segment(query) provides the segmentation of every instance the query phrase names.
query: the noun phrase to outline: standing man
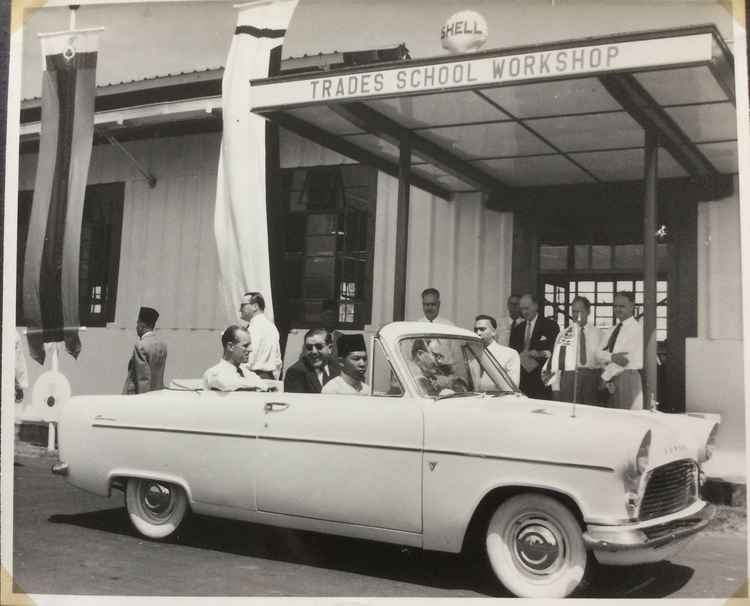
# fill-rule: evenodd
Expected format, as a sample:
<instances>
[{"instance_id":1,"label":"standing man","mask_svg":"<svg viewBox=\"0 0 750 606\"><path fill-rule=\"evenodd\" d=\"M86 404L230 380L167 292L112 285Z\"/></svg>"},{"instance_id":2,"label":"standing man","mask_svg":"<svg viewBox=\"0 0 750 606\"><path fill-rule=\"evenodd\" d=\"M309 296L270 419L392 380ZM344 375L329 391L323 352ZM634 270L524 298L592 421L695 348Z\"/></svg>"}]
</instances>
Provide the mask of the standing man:
<instances>
[{"instance_id":1,"label":"standing man","mask_svg":"<svg viewBox=\"0 0 750 606\"><path fill-rule=\"evenodd\" d=\"M485 314L481 314L475 317L474 327L474 331L481 339L489 351L514 382L515 386L519 384L520 378L520 358L518 352L512 348L501 345L496 341L497 327L497 322L494 317Z\"/></svg>"},{"instance_id":2,"label":"standing man","mask_svg":"<svg viewBox=\"0 0 750 606\"><path fill-rule=\"evenodd\" d=\"M336 360L337 356L337 349L336 344L338 339L343 333L337 330L339 318L339 311L337 302L331 298L323 302L320 317L323 328L328 332L331 338L330 346L331 350L331 359Z\"/></svg>"},{"instance_id":3,"label":"standing man","mask_svg":"<svg viewBox=\"0 0 750 606\"><path fill-rule=\"evenodd\" d=\"M502 345L509 346L511 332L514 327L524 321L520 312L520 296L516 294L511 294L508 298L506 304L508 315L502 318L498 323L498 333L496 340Z\"/></svg>"},{"instance_id":4,"label":"standing man","mask_svg":"<svg viewBox=\"0 0 750 606\"><path fill-rule=\"evenodd\" d=\"M559 375L552 381L559 386L559 390L554 392L556 400L567 402L574 402L592 405L600 405L599 388L599 379L602 369L602 365L598 358L598 350L601 349L602 331L589 321L590 311L590 301L585 297L576 295L570 308L575 322L559 334L556 340L553 355L550 361L550 373ZM568 341L575 344L577 340L578 360L575 359L575 346L572 348L563 342Z\"/></svg>"},{"instance_id":5,"label":"standing man","mask_svg":"<svg viewBox=\"0 0 750 606\"><path fill-rule=\"evenodd\" d=\"M446 318L439 316L440 306L440 292L435 288L430 287L424 290L421 295L422 299L423 317L416 321L450 325L455 325L452 321Z\"/></svg>"},{"instance_id":6,"label":"standing man","mask_svg":"<svg viewBox=\"0 0 750 606\"><path fill-rule=\"evenodd\" d=\"M282 361L280 350L280 339L278 329L265 315L265 302L263 296L258 292L246 292L242 298L240 308L240 317L248 323L247 328L253 345L253 349L248 364L251 370L261 378L273 380L278 379L281 373Z\"/></svg>"},{"instance_id":7,"label":"standing man","mask_svg":"<svg viewBox=\"0 0 750 606\"><path fill-rule=\"evenodd\" d=\"M614 300L614 313L618 323L605 335L606 343L603 348L598 350L598 358L601 363L606 364L602 377L610 393L608 406L615 408L639 410L643 408L643 398L641 376L640 372L643 366L643 330L641 325L634 317L635 298L632 292L623 291L616 294Z\"/></svg>"},{"instance_id":8,"label":"standing man","mask_svg":"<svg viewBox=\"0 0 750 606\"><path fill-rule=\"evenodd\" d=\"M370 387L364 382L367 365L367 355L364 337L360 334L344 334L339 339L338 343L340 374L331 380L323 386L321 393L325 394L356 395L367 395Z\"/></svg>"},{"instance_id":9,"label":"standing man","mask_svg":"<svg viewBox=\"0 0 750 606\"><path fill-rule=\"evenodd\" d=\"M332 339L331 335L327 330L316 328L308 331L305 335L302 357L286 370L284 378L284 391L296 393L320 393L323 386L331 379L339 375L338 365L333 364L331 345Z\"/></svg>"},{"instance_id":10,"label":"standing man","mask_svg":"<svg viewBox=\"0 0 750 606\"><path fill-rule=\"evenodd\" d=\"M167 346L156 334L154 330L159 314L155 309L148 307L141 307L138 315L136 329L139 340L135 345L128 366L128 372L123 392L125 394L137 394L164 388L164 372L167 355Z\"/></svg>"},{"instance_id":11,"label":"standing man","mask_svg":"<svg viewBox=\"0 0 750 606\"><path fill-rule=\"evenodd\" d=\"M551 399L551 389L545 385L541 377L542 366L551 355L556 338L560 329L554 321L538 316L538 302L535 296L531 294L524 294L520 300L520 310L524 321L516 326L511 332L510 339L510 346L520 354L521 369L520 378L520 388L523 393L532 398Z\"/></svg>"},{"instance_id":12,"label":"standing man","mask_svg":"<svg viewBox=\"0 0 750 606\"><path fill-rule=\"evenodd\" d=\"M221 335L222 357L219 362L204 373L203 380L206 388L221 391L233 391L241 389L248 389L265 391L266 387L262 380L246 366L248 357L252 349L250 335L246 329L237 325L230 325Z\"/></svg>"}]
</instances>

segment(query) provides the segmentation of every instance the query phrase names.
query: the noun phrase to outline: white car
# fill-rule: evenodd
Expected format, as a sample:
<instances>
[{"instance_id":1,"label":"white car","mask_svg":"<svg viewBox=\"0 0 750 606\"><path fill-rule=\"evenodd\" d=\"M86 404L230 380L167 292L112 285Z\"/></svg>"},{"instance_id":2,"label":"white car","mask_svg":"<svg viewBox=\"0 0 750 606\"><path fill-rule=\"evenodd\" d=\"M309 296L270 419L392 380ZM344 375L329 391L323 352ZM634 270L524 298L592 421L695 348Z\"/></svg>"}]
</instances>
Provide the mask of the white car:
<instances>
[{"instance_id":1,"label":"white car","mask_svg":"<svg viewBox=\"0 0 750 606\"><path fill-rule=\"evenodd\" d=\"M530 399L520 393L474 333L455 327L402 322L385 325L371 342L368 377L372 393L354 396L269 392L220 392L184 387L133 396L78 396L65 403L59 430L60 460L52 469L77 487L105 497L114 488L123 489L131 522L144 536L159 540L174 533L190 512L456 553L480 546L499 581L515 595L526 597L565 597L583 584L596 561L609 565L639 564L667 559L708 523L715 509L700 499L700 464L711 456L718 425L698 418L647 411L637 412Z\"/></svg>"}]
</instances>

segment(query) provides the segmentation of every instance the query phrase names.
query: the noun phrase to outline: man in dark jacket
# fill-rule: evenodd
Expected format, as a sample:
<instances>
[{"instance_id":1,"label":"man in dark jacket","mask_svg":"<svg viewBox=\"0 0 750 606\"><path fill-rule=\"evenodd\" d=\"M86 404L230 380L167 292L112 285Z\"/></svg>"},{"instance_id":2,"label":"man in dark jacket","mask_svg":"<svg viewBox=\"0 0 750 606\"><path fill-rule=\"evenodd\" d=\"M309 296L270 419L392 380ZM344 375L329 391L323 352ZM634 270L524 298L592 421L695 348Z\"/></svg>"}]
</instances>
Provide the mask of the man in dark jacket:
<instances>
[{"instance_id":1,"label":"man in dark jacket","mask_svg":"<svg viewBox=\"0 0 750 606\"><path fill-rule=\"evenodd\" d=\"M525 321L513 327L510 337L510 346L520 353L521 365L520 388L523 393L532 398L552 399L551 388L545 385L541 377L542 368L547 360L551 355L559 329L558 325L553 320L541 317L538 313L538 302L535 296L531 294L526 294L521 297L520 303L521 313Z\"/></svg>"},{"instance_id":2,"label":"man in dark jacket","mask_svg":"<svg viewBox=\"0 0 750 606\"><path fill-rule=\"evenodd\" d=\"M323 386L332 378L339 375L339 367L331 362L331 334L324 329L311 329L305 334L303 355L298 361L286 370L284 378L284 392L307 393L320 393Z\"/></svg>"},{"instance_id":3,"label":"man in dark jacket","mask_svg":"<svg viewBox=\"0 0 750 606\"><path fill-rule=\"evenodd\" d=\"M135 346L128 365L128 373L123 390L123 394L137 394L164 388L164 373L167 354L167 345L154 333L154 328L159 315L155 309L148 307L140 307L136 328L139 339Z\"/></svg>"}]
</instances>

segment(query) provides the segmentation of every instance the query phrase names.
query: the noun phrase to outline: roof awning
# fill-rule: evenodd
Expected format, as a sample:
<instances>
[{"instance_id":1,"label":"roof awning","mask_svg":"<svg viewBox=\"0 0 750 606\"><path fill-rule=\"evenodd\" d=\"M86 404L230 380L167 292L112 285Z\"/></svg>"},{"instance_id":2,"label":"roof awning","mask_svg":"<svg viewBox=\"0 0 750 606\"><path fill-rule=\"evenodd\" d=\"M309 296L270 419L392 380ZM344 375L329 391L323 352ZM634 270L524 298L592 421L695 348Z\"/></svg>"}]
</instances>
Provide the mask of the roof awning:
<instances>
[{"instance_id":1,"label":"roof awning","mask_svg":"<svg viewBox=\"0 0 750 606\"><path fill-rule=\"evenodd\" d=\"M465 191L499 191L547 185L624 182L643 179L645 130L656 132L660 147L660 178L710 178L737 172L737 141L732 55L713 25L561 42L536 46L295 75L252 81L254 104L252 110L297 133L351 157L397 173L400 140L406 131L411 140L412 183L445 197Z\"/></svg>"}]
</instances>

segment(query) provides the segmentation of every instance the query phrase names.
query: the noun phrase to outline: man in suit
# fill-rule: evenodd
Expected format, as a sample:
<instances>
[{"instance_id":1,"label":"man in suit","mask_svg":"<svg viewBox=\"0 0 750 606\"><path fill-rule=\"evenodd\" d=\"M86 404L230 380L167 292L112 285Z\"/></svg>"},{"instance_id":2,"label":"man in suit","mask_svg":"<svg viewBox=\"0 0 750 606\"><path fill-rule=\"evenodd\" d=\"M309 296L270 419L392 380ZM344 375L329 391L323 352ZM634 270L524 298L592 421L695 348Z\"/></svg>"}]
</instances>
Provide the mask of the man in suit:
<instances>
[{"instance_id":1,"label":"man in suit","mask_svg":"<svg viewBox=\"0 0 750 606\"><path fill-rule=\"evenodd\" d=\"M159 315L155 309L148 307L141 307L139 311L136 328L139 339L136 343L128 365L128 371L123 394L137 394L164 388L164 372L167 355L167 345L154 333L154 328Z\"/></svg>"},{"instance_id":2,"label":"man in suit","mask_svg":"<svg viewBox=\"0 0 750 606\"><path fill-rule=\"evenodd\" d=\"M525 320L512 329L510 339L510 346L520 354L521 363L520 390L531 398L552 399L551 389L544 384L541 375L542 368L546 361L551 356L555 341L559 331L558 325L552 320L541 317L538 313L538 302L535 296L531 294L524 294L520 300L521 315Z\"/></svg>"},{"instance_id":3,"label":"man in suit","mask_svg":"<svg viewBox=\"0 0 750 606\"><path fill-rule=\"evenodd\" d=\"M284 392L307 393L320 393L323 386L331 379L339 375L338 365L332 363L331 342L331 334L324 329L315 328L310 330L305 334L303 354L299 360L287 369L284 378Z\"/></svg>"}]
</instances>

